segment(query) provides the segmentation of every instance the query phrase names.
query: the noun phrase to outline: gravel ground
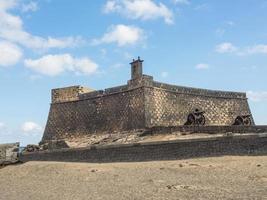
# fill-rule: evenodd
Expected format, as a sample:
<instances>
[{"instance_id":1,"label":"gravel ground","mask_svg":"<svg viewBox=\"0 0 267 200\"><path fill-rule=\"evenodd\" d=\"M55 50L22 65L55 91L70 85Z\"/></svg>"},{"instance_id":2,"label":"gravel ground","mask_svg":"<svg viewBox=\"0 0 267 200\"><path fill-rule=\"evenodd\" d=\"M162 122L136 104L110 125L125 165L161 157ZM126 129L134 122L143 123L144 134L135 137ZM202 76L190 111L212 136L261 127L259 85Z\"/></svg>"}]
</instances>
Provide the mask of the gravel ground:
<instances>
[{"instance_id":1,"label":"gravel ground","mask_svg":"<svg viewBox=\"0 0 267 200\"><path fill-rule=\"evenodd\" d=\"M260 199L267 199L267 156L257 156L253 157L241 156L226 156L228 157L205 158L171 161L144 162L134 163L112 163L98 164L82 163L50 162L31 162L0 168L0 200L36 200L40 199L51 200L86 200L91 199L95 200L128 199L191 199Z\"/></svg>"}]
</instances>

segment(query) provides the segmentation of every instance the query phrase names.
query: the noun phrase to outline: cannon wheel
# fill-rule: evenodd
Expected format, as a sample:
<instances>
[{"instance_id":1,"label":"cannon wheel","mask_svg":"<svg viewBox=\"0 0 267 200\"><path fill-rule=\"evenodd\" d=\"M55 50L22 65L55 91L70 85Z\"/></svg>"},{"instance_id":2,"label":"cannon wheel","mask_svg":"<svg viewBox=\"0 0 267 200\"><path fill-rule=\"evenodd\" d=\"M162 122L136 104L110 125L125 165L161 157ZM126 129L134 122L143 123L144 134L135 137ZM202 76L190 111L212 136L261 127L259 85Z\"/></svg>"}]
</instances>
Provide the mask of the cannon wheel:
<instances>
[{"instance_id":1,"label":"cannon wheel","mask_svg":"<svg viewBox=\"0 0 267 200\"><path fill-rule=\"evenodd\" d=\"M190 113L187 118L187 123L186 121L185 125L191 125L195 124L195 116L191 113Z\"/></svg>"},{"instance_id":2,"label":"cannon wheel","mask_svg":"<svg viewBox=\"0 0 267 200\"><path fill-rule=\"evenodd\" d=\"M233 125L243 125L244 124L243 119L241 116L238 116L238 118L237 116Z\"/></svg>"},{"instance_id":3,"label":"cannon wheel","mask_svg":"<svg viewBox=\"0 0 267 200\"><path fill-rule=\"evenodd\" d=\"M252 124L250 117L248 117L244 119L243 122L244 125L248 126Z\"/></svg>"},{"instance_id":4,"label":"cannon wheel","mask_svg":"<svg viewBox=\"0 0 267 200\"><path fill-rule=\"evenodd\" d=\"M205 117L202 113L201 115L201 119L199 125L205 125Z\"/></svg>"}]
</instances>

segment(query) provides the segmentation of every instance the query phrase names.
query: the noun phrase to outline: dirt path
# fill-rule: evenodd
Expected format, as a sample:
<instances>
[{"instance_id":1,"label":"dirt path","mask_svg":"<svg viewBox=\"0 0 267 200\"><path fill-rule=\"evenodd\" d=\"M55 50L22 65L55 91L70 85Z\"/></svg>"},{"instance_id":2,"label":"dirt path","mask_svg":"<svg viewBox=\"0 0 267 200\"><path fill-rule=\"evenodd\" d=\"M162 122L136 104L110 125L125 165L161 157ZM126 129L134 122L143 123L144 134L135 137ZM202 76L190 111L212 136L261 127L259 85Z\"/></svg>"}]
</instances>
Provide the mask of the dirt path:
<instances>
[{"instance_id":1,"label":"dirt path","mask_svg":"<svg viewBox=\"0 0 267 200\"><path fill-rule=\"evenodd\" d=\"M42 199L48 200L61 199L67 200L108 199L176 199L267 199L267 156L257 157L229 157L207 158L172 161L129 163L117 163L101 164L79 163L39 162L29 162L25 164L3 167L0 171L0 200L26 200L31 199L35 200Z\"/></svg>"}]
</instances>

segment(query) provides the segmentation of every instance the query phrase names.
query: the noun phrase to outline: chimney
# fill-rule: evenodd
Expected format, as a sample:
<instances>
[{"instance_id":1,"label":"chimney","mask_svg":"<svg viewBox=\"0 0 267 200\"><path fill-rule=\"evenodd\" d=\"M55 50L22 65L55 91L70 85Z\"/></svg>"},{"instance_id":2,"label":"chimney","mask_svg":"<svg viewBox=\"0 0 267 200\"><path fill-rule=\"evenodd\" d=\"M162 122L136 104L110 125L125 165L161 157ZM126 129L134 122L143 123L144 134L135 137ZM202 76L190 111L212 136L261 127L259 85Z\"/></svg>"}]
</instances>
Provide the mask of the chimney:
<instances>
[{"instance_id":1,"label":"chimney","mask_svg":"<svg viewBox=\"0 0 267 200\"><path fill-rule=\"evenodd\" d=\"M136 79L142 76L143 74L142 64L144 60L141 60L139 56L138 55L138 59L136 60L132 59L134 60L130 63L131 67L131 79Z\"/></svg>"}]
</instances>

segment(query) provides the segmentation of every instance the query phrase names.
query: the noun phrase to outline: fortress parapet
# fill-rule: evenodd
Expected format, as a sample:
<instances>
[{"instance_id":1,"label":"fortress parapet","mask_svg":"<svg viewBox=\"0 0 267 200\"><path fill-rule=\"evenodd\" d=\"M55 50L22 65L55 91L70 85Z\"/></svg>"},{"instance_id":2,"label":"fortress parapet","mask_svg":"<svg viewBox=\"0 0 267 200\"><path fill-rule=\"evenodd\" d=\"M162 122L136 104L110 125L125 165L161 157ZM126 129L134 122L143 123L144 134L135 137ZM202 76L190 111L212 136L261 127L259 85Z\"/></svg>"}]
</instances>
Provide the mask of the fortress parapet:
<instances>
[{"instance_id":1,"label":"fortress parapet","mask_svg":"<svg viewBox=\"0 0 267 200\"><path fill-rule=\"evenodd\" d=\"M80 86L70 86L72 87L68 87L62 88L52 89L52 103L59 103L71 101L79 100L79 95L90 92L94 91L92 89Z\"/></svg>"}]
</instances>

